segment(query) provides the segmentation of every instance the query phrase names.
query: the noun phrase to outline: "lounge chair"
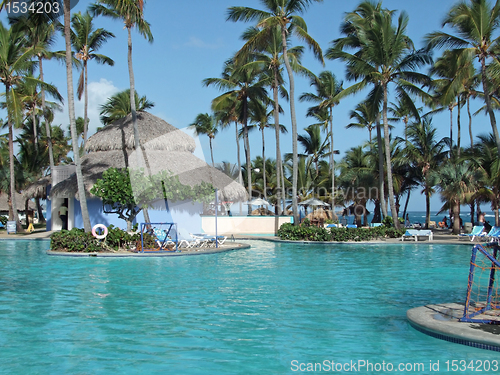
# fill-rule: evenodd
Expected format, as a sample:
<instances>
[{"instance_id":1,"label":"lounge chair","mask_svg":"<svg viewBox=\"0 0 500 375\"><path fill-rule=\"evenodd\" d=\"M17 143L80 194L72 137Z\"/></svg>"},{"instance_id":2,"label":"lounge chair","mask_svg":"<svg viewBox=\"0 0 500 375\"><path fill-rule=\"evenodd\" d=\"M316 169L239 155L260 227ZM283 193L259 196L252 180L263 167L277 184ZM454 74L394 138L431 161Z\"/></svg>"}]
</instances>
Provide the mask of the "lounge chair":
<instances>
[{"instance_id":1,"label":"lounge chair","mask_svg":"<svg viewBox=\"0 0 500 375\"><path fill-rule=\"evenodd\" d=\"M481 238L486 236L486 233L484 233L484 226L480 225L482 226L476 225L478 226L474 226L471 232L472 233L464 234L459 234L459 239L464 238L470 238L470 241L474 241L474 240L476 237Z\"/></svg>"},{"instance_id":2,"label":"lounge chair","mask_svg":"<svg viewBox=\"0 0 500 375\"><path fill-rule=\"evenodd\" d=\"M188 248L201 247L207 244L207 241L202 239L193 237L191 234L184 229L180 228L177 233L177 237L179 242L179 247L184 247Z\"/></svg>"},{"instance_id":3,"label":"lounge chair","mask_svg":"<svg viewBox=\"0 0 500 375\"><path fill-rule=\"evenodd\" d=\"M172 251L173 247L175 250L176 240L172 240L172 239L167 237L167 233L163 230L159 228L154 228L153 230L153 234L156 238L155 237L155 241L159 247L160 250L165 250ZM170 231L175 233L175 229Z\"/></svg>"},{"instance_id":4,"label":"lounge chair","mask_svg":"<svg viewBox=\"0 0 500 375\"><path fill-rule=\"evenodd\" d=\"M202 246L206 245L210 247L216 246L216 243L218 247L219 246L223 245L227 238L227 236L219 236L204 234L193 234L189 233L192 238L199 239L202 243L201 247Z\"/></svg>"},{"instance_id":5,"label":"lounge chair","mask_svg":"<svg viewBox=\"0 0 500 375\"><path fill-rule=\"evenodd\" d=\"M490 230L486 236L489 242L490 241L499 241L500 237L500 227L494 226L490 229Z\"/></svg>"},{"instance_id":6,"label":"lounge chair","mask_svg":"<svg viewBox=\"0 0 500 375\"><path fill-rule=\"evenodd\" d=\"M415 241L416 242L418 241L418 237L428 237L428 240L431 241L433 240L433 232L430 230L420 230L408 229L402 237L401 240L403 241L406 239L410 239Z\"/></svg>"}]
</instances>

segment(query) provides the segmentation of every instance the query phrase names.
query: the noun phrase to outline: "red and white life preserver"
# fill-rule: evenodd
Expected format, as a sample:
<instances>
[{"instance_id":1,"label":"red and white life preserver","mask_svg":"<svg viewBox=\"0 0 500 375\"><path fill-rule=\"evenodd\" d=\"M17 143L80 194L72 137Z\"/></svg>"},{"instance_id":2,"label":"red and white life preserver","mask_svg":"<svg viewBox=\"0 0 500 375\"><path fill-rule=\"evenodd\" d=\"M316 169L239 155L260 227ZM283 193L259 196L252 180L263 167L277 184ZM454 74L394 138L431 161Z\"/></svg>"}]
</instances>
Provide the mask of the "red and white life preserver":
<instances>
[{"instance_id":1,"label":"red and white life preserver","mask_svg":"<svg viewBox=\"0 0 500 375\"><path fill-rule=\"evenodd\" d=\"M92 235L97 239L105 239L108 234L108 230L106 226L103 224L96 224L92 229ZM103 229L103 234L99 235L96 232L98 228Z\"/></svg>"}]
</instances>

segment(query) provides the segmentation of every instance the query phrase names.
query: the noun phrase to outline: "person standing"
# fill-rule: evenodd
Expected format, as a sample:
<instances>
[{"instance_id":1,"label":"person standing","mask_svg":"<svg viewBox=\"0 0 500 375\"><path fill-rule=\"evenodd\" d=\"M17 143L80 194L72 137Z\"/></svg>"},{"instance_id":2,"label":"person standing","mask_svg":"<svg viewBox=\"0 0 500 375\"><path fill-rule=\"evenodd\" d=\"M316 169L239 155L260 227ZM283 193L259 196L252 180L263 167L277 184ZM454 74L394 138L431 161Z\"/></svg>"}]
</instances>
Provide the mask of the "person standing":
<instances>
[{"instance_id":1,"label":"person standing","mask_svg":"<svg viewBox=\"0 0 500 375\"><path fill-rule=\"evenodd\" d=\"M63 203L59 210L59 217L61 218L62 224L62 228L63 230L67 230L68 228L68 211L67 204L65 203Z\"/></svg>"}]
</instances>

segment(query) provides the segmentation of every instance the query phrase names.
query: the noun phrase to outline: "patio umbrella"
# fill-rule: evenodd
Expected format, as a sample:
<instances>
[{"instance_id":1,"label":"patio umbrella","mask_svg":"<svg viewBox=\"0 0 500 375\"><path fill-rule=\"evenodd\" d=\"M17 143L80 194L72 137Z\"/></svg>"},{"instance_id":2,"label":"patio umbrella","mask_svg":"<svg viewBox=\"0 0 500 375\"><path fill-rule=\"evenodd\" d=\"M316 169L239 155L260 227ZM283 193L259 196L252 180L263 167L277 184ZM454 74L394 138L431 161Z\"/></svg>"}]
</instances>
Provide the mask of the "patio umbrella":
<instances>
[{"instance_id":1,"label":"patio umbrella","mask_svg":"<svg viewBox=\"0 0 500 375\"><path fill-rule=\"evenodd\" d=\"M330 206L329 204L322 201L316 198L312 198L308 199L297 204L301 205L320 206Z\"/></svg>"},{"instance_id":2,"label":"patio umbrella","mask_svg":"<svg viewBox=\"0 0 500 375\"><path fill-rule=\"evenodd\" d=\"M266 205L268 206L272 204L261 198L256 198L246 203L246 204L251 205L256 205L261 206Z\"/></svg>"}]
</instances>

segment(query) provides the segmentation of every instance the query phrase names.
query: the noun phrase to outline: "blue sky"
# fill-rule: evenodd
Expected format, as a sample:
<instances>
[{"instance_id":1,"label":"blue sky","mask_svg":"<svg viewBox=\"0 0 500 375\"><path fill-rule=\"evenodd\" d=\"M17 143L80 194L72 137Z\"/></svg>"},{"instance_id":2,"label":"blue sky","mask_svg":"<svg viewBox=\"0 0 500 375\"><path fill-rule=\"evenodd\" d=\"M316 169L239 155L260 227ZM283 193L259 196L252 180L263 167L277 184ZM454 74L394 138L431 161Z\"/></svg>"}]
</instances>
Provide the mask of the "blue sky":
<instances>
[{"instance_id":1,"label":"blue sky","mask_svg":"<svg viewBox=\"0 0 500 375\"><path fill-rule=\"evenodd\" d=\"M226 22L227 10L230 6L261 7L259 0L222 0L150 1L146 2L145 17L150 23L155 42L150 44L136 32L133 33L133 62L137 92L155 103L155 107L150 111L178 128L186 128L199 113L210 112L211 100L221 93L215 89L203 87L202 80L209 77L219 77L225 60L232 56L242 45L240 35L251 24ZM115 62L114 67L102 66L94 62L89 63L89 99L90 135L99 125L99 107L110 96L129 87L127 59L127 34L121 22L100 17L95 19L96 27L102 27L114 33L116 37L105 44L98 52L110 56ZM384 0L383 6L390 9L406 11L410 18L408 33L417 47L421 47L426 33L441 29L441 22L455 0ZM330 46L330 42L340 36L339 27L345 13L353 10L359 1L326 0L321 3L314 3L303 16L308 26L309 33L320 45L324 52ZM344 128L350 121L348 114L367 94L363 93L345 100L334 110L335 148L340 150L339 160L346 150L359 145L368 139L368 131ZM216 162L228 161L236 164L236 147L233 127L219 133L214 141L214 156ZM323 70L330 70L340 79L344 79L345 69L341 63L326 60L324 68L308 49L302 63L317 75ZM47 62L44 66L46 80L56 85L63 96L67 97L65 67L58 62ZM291 152L291 128L287 103L281 103L286 112L279 121L289 128L289 133L282 138L281 149L283 153ZM297 119L300 135L313 121L305 116L309 104L297 101ZM439 137L449 136L449 114L435 116L433 123L439 130ZM489 132L491 128L485 116L479 115L473 119L474 135ZM251 152L253 157L261 153L261 137L256 131L251 137ZM307 79L296 77L296 96L311 90ZM410 203L410 210L423 210L424 203L423 197L416 197L420 193L416 190ZM272 129L266 132L267 156L275 158ZM56 115L55 124L62 124L65 128L69 122L67 111ZM91 1L81 0L72 12L84 11ZM206 159L209 160L208 140L201 136L201 142ZM83 116L83 102L76 102L76 116ZM436 212L440 205L437 194L433 199L432 210ZM463 144L468 141L467 123L463 123ZM63 38L59 37L56 49L64 49ZM402 124L398 124L394 134L402 135ZM75 88L79 73L74 71ZM5 14L0 17L5 23ZM295 39L293 44L301 44Z\"/></svg>"}]
</instances>

